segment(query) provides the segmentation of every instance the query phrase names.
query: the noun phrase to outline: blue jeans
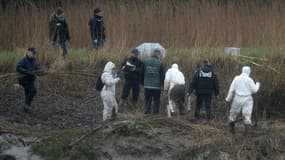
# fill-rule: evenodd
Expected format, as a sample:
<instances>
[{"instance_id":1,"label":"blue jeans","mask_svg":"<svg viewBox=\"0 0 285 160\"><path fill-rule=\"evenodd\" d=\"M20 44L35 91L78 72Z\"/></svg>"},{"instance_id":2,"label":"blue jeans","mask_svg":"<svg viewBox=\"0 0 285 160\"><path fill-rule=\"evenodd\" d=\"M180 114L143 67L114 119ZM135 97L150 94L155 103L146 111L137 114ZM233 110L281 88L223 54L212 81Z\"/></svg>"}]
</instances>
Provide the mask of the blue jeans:
<instances>
[{"instance_id":1,"label":"blue jeans","mask_svg":"<svg viewBox=\"0 0 285 160\"><path fill-rule=\"evenodd\" d=\"M160 96L161 90L159 89L149 89L145 88L145 114L150 114L151 112L151 107L152 99L154 99L154 105L153 112L154 114L158 114L159 113L160 103Z\"/></svg>"}]
</instances>

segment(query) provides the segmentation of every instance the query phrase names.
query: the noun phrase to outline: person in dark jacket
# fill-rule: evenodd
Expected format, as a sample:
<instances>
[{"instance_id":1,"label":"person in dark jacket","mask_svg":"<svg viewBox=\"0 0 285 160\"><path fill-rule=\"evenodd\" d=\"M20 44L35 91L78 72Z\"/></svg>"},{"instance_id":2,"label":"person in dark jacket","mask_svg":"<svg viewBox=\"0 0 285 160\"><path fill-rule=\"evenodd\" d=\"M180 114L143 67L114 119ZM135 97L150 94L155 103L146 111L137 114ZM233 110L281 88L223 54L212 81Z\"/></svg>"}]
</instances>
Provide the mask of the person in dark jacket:
<instances>
[{"instance_id":1,"label":"person in dark jacket","mask_svg":"<svg viewBox=\"0 0 285 160\"><path fill-rule=\"evenodd\" d=\"M209 120L212 118L211 109L211 104L212 94L215 94L217 97L219 94L219 87L217 75L215 74L213 69L208 60L204 60L202 66L198 71L196 71L190 83L188 93L190 96L195 89L196 95L196 104L195 113L194 115L196 119L200 119L200 109L203 102L204 101L205 102L206 114L207 120Z\"/></svg>"},{"instance_id":2,"label":"person in dark jacket","mask_svg":"<svg viewBox=\"0 0 285 160\"><path fill-rule=\"evenodd\" d=\"M161 54L160 50L156 49L153 53L152 57L147 58L144 62L143 73L143 83L145 91L145 114L150 114L151 112L151 107L152 99L154 99L154 106L153 113L155 114L159 114L160 102L161 87L163 86L164 76L164 68L161 60L160 59Z\"/></svg>"},{"instance_id":3,"label":"person in dark jacket","mask_svg":"<svg viewBox=\"0 0 285 160\"><path fill-rule=\"evenodd\" d=\"M57 8L54 14L51 18L49 22L49 35L50 41L51 41L54 48L56 48L60 45L63 50L62 54L64 58L67 54L69 45L70 37L68 26L64 16L64 12L62 8Z\"/></svg>"},{"instance_id":4,"label":"person in dark jacket","mask_svg":"<svg viewBox=\"0 0 285 160\"><path fill-rule=\"evenodd\" d=\"M90 32L91 40L95 48L98 49L98 47L102 46L107 40L105 33L105 28L102 14L102 10L99 8L95 8L93 12L93 16L90 18L89 23L88 22Z\"/></svg>"},{"instance_id":5,"label":"person in dark jacket","mask_svg":"<svg viewBox=\"0 0 285 160\"><path fill-rule=\"evenodd\" d=\"M125 59L121 66L121 69L124 73L125 81L122 94L121 99L119 106L120 111L123 111L124 104L129 96L130 90L132 90L132 100L134 103L135 106L138 101L140 89L140 83L142 71L143 63L138 57L139 56L139 52L137 49L133 49L131 53L131 56Z\"/></svg>"},{"instance_id":6,"label":"person in dark jacket","mask_svg":"<svg viewBox=\"0 0 285 160\"><path fill-rule=\"evenodd\" d=\"M19 83L25 90L25 101L24 110L25 112L29 112L32 110L31 103L33 99L36 94L36 89L34 83L36 78L35 73L36 70L38 70L38 65L35 59L35 55L36 51L35 48L28 48L26 55L22 58L20 60L17 65L16 71L20 74L18 81L19 79Z\"/></svg>"}]
</instances>

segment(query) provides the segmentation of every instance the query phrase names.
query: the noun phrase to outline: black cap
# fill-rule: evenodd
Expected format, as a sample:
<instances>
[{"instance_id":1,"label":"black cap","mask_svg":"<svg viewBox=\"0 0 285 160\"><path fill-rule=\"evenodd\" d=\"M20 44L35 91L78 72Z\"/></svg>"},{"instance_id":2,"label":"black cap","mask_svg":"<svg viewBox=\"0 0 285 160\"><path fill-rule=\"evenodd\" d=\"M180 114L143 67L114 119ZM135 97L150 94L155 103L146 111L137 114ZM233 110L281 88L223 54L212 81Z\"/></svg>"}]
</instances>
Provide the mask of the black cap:
<instances>
[{"instance_id":1,"label":"black cap","mask_svg":"<svg viewBox=\"0 0 285 160\"><path fill-rule=\"evenodd\" d=\"M36 54L36 49L31 47L32 48L28 48L28 51L33 52L31 53Z\"/></svg>"},{"instance_id":2,"label":"black cap","mask_svg":"<svg viewBox=\"0 0 285 160\"><path fill-rule=\"evenodd\" d=\"M203 60L203 64L205 65L209 65L210 63L208 59L204 59L206 60Z\"/></svg>"},{"instance_id":3,"label":"black cap","mask_svg":"<svg viewBox=\"0 0 285 160\"><path fill-rule=\"evenodd\" d=\"M64 13L63 9L60 7L59 6L56 10L56 15L60 15Z\"/></svg>"},{"instance_id":4,"label":"black cap","mask_svg":"<svg viewBox=\"0 0 285 160\"><path fill-rule=\"evenodd\" d=\"M101 12L102 10L99 8L95 8L94 10L94 14L97 14Z\"/></svg>"},{"instance_id":5,"label":"black cap","mask_svg":"<svg viewBox=\"0 0 285 160\"><path fill-rule=\"evenodd\" d=\"M134 55L138 56L139 54L139 50L135 48L136 49L134 49L130 52Z\"/></svg>"}]
</instances>

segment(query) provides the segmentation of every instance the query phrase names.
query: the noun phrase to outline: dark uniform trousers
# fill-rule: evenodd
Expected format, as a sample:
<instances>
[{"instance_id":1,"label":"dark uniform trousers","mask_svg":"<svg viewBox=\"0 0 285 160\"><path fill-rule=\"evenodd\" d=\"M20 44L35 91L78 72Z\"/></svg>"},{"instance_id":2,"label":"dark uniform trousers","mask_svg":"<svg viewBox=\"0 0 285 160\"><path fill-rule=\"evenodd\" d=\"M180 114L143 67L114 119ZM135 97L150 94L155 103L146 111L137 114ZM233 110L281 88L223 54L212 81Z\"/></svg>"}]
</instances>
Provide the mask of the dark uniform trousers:
<instances>
[{"instance_id":1,"label":"dark uniform trousers","mask_svg":"<svg viewBox=\"0 0 285 160\"><path fill-rule=\"evenodd\" d=\"M138 80L127 80L127 78L123 87L123 91L122 96L121 98L125 100L128 98L130 91L131 89L132 91L132 98L133 102L137 102L139 97L140 87L140 81Z\"/></svg>"},{"instance_id":2,"label":"dark uniform trousers","mask_svg":"<svg viewBox=\"0 0 285 160\"><path fill-rule=\"evenodd\" d=\"M196 99L195 117L196 118L200 119L198 118L200 117L199 113L200 115L200 109L203 102L204 100L205 106L207 119L210 120L211 118L211 104L212 94L197 94Z\"/></svg>"}]
</instances>

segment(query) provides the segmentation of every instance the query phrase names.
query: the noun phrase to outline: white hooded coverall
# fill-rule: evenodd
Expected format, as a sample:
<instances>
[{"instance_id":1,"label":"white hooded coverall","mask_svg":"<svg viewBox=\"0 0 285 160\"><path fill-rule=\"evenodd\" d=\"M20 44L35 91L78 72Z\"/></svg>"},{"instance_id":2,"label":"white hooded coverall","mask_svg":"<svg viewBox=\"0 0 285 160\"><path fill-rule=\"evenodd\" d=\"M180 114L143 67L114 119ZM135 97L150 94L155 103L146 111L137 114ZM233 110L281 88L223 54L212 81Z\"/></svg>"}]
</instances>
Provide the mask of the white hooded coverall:
<instances>
[{"instance_id":1,"label":"white hooded coverall","mask_svg":"<svg viewBox=\"0 0 285 160\"><path fill-rule=\"evenodd\" d=\"M114 78L112 74L112 70L115 66L114 63L110 62L108 62L105 66L101 79L104 84L104 86L101 92L100 92L104 107L103 112L103 121L110 120L112 117L113 111L115 108L115 112L118 112L118 106L115 97L115 86L116 84L119 80L119 78Z\"/></svg>"},{"instance_id":2,"label":"white hooded coverall","mask_svg":"<svg viewBox=\"0 0 285 160\"><path fill-rule=\"evenodd\" d=\"M253 101L252 94L257 92L258 91L260 87L260 83L258 82L255 84L253 80L249 76L251 72L251 71L250 67L246 66L245 65L242 69L242 73L238 76L236 76L231 84L226 101L230 102L233 96L234 96L230 111L229 121L232 122L236 121L237 116L242 112L242 115L244 119L244 124L249 125L251 125L251 117L253 106Z\"/></svg>"},{"instance_id":3,"label":"white hooded coverall","mask_svg":"<svg viewBox=\"0 0 285 160\"><path fill-rule=\"evenodd\" d=\"M170 96L171 90L172 90L174 86L179 85L185 85L185 78L183 74L179 69L177 64L172 64L172 66L171 68L167 70L165 77L164 84L164 90L168 90L169 106L170 111L173 112L174 112L174 109L176 106L175 102L172 100L171 100ZM169 117L170 116L169 114L171 113L168 113Z\"/></svg>"}]
</instances>

